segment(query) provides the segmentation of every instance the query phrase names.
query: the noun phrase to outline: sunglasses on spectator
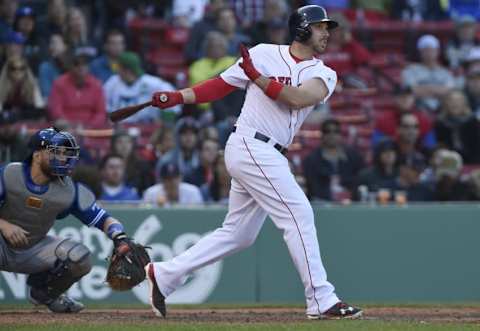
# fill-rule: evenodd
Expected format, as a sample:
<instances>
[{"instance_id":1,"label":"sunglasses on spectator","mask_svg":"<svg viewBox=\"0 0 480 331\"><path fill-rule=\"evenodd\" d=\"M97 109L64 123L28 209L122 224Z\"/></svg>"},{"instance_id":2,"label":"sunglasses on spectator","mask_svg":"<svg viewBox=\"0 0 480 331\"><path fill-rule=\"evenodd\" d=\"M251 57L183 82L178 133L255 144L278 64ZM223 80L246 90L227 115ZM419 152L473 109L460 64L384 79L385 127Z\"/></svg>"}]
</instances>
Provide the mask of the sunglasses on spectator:
<instances>
[{"instance_id":1,"label":"sunglasses on spectator","mask_svg":"<svg viewBox=\"0 0 480 331\"><path fill-rule=\"evenodd\" d=\"M25 70L26 67L22 65L13 65L9 66L9 69L12 71L21 71Z\"/></svg>"}]
</instances>

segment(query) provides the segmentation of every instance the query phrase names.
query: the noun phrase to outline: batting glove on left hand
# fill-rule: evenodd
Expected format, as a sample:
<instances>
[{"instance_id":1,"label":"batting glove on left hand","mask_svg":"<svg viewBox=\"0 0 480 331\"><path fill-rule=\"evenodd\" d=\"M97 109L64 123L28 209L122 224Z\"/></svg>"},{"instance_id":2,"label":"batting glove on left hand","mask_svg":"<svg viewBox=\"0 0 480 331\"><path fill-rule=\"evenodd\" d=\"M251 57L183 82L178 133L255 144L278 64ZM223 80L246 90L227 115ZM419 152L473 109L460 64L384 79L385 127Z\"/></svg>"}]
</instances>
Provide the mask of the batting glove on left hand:
<instances>
[{"instance_id":1,"label":"batting glove on left hand","mask_svg":"<svg viewBox=\"0 0 480 331\"><path fill-rule=\"evenodd\" d=\"M160 92L155 92L152 97L152 106L157 107L163 109L169 108L175 106L184 102L182 94L178 91L162 91Z\"/></svg>"},{"instance_id":2,"label":"batting glove on left hand","mask_svg":"<svg viewBox=\"0 0 480 331\"><path fill-rule=\"evenodd\" d=\"M249 53L248 49L242 44L240 44L240 51L242 58L242 62L239 63L239 65L244 71L246 75L251 81L255 81L257 78L261 76L261 75L256 69L254 66Z\"/></svg>"}]
</instances>

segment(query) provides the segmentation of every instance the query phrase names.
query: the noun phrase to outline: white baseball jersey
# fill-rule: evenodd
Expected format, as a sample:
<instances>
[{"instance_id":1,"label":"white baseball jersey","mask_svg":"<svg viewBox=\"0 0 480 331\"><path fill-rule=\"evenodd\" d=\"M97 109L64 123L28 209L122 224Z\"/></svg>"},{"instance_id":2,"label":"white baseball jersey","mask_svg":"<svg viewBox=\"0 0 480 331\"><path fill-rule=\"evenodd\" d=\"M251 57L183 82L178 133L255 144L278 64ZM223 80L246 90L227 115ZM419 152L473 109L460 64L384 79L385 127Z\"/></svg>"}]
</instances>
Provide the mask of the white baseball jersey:
<instances>
[{"instance_id":1,"label":"white baseball jersey","mask_svg":"<svg viewBox=\"0 0 480 331\"><path fill-rule=\"evenodd\" d=\"M232 178L229 199L228 213L221 227L207 235L185 252L168 261L154 264L155 280L162 294L168 296L184 283L187 275L193 271L243 249L249 246L254 242L262 227L267 215L283 233L283 237L304 285L308 315L320 315L339 301L333 286L327 279L327 275L322 263L312 207L290 170L288 159L272 146L272 139L281 145L288 146L313 106L295 110L269 98L256 85L249 82L238 62L220 75L227 83L240 88L247 88L246 99L234 133L230 135L225 148L225 165ZM250 50L252 60L256 68L262 75L273 78L283 83L298 86L307 80L314 78L322 79L329 90L324 103L333 91L337 80L335 72L316 59L296 63L289 52L289 46L260 44ZM257 131L271 138L268 142L255 138Z\"/></svg>"},{"instance_id":2,"label":"white baseball jersey","mask_svg":"<svg viewBox=\"0 0 480 331\"><path fill-rule=\"evenodd\" d=\"M229 84L243 89L247 88L246 98L236 125L240 127L247 127L259 131L284 146L291 144L293 138L308 115L313 110L314 106L298 109L290 109L285 105L268 97L257 85L252 84L239 65L240 60L220 75L223 80ZM307 80L314 78L322 79L328 90L328 94L323 103L327 100L334 91L337 81L337 74L317 58L297 63L290 54L288 45L259 44L249 50L254 66L262 75L276 80L287 85L298 86Z\"/></svg>"},{"instance_id":3,"label":"white baseball jersey","mask_svg":"<svg viewBox=\"0 0 480 331\"><path fill-rule=\"evenodd\" d=\"M106 104L107 112L111 112L117 109L146 102L151 100L153 93L157 91L173 91L174 87L169 83L157 77L147 74L143 74L131 85L126 84L120 77L119 75L114 75L107 80L104 85L104 90L106 98ZM124 120L124 122L150 122L155 121L160 118L160 111L154 107L148 107ZM182 107L176 106L166 110L169 111L180 112Z\"/></svg>"}]
</instances>

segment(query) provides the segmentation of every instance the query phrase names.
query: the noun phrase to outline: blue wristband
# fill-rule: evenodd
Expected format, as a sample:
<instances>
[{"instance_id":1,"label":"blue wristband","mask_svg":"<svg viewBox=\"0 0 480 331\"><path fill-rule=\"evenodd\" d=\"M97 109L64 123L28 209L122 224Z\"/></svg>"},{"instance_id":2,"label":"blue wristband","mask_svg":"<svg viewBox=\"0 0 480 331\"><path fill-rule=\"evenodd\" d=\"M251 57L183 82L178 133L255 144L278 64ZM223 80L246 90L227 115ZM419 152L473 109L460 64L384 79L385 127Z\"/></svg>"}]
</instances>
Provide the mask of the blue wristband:
<instances>
[{"instance_id":1,"label":"blue wristband","mask_svg":"<svg viewBox=\"0 0 480 331\"><path fill-rule=\"evenodd\" d=\"M122 224L118 223L112 223L107 229L107 236L111 239L113 239L114 235L120 233L124 232L124 228Z\"/></svg>"}]
</instances>

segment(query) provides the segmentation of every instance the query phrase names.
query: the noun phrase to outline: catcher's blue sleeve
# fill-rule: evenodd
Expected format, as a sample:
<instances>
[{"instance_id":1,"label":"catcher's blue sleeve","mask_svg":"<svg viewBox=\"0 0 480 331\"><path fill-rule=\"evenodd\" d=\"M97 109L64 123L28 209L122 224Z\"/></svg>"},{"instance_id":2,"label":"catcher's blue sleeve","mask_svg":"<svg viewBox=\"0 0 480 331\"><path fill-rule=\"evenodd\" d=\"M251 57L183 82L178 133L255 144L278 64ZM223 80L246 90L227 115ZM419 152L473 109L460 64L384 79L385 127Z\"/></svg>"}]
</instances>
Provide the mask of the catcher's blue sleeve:
<instances>
[{"instance_id":1,"label":"catcher's blue sleeve","mask_svg":"<svg viewBox=\"0 0 480 331\"><path fill-rule=\"evenodd\" d=\"M93 193L85 186L79 183L75 183L75 196L72 204L69 209L58 215L58 218L63 218L71 214L78 218L81 222L90 227L94 226L98 228L103 231L103 225L106 219L110 216L106 210L97 205L95 197Z\"/></svg>"}]
</instances>

